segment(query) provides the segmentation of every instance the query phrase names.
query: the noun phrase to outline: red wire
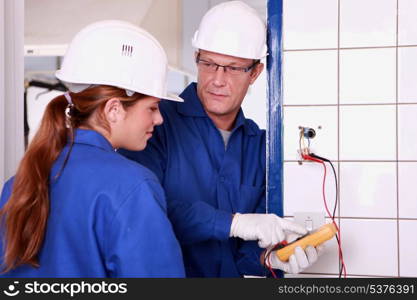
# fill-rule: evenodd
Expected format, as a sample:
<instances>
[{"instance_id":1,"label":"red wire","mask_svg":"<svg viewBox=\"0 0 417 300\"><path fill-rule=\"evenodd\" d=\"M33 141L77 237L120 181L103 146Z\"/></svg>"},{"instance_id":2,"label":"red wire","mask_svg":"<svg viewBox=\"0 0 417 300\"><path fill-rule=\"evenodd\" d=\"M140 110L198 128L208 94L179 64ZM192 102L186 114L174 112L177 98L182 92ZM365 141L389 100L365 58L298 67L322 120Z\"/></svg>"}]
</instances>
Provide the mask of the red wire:
<instances>
[{"instance_id":1,"label":"red wire","mask_svg":"<svg viewBox=\"0 0 417 300\"><path fill-rule=\"evenodd\" d=\"M268 263L268 267L270 271L274 278L278 278L277 277L274 271L273 270L273 269L269 262ZM269 260L269 255L268 257L268 262ZM273 255L275 255L274 253Z\"/></svg>"},{"instance_id":2,"label":"red wire","mask_svg":"<svg viewBox=\"0 0 417 300\"><path fill-rule=\"evenodd\" d=\"M324 176L322 190L324 202L325 207L328 215L331 219L337 230L339 239L339 246L338 244L339 252L339 256L342 263L342 267L344 272L344 276L346 279L346 268L344 263L342 251L342 247L341 238L340 229L336 223L333 216L331 215L329 210L327 206L327 204L325 192L325 186L327 169L325 164L323 161L319 162L323 165L324 169Z\"/></svg>"},{"instance_id":3,"label":"red wire","mask_svg":"<svg viewBox=\"0 0 417 300\"><path fill-rule=\"evenodd\" d=\"M269 270L275 279L276 277L277 279L277 277L270 263L270 254L275 255L275 252L276 251L267 251L265 253L264 263ZM272 252L273 252L274 252L273 254Z\"/></svg>"},{"instance_id":4,"label":"red wire","mask_svg":"<svg viewBox=\"0 0 417 300\"><path fill-rule=\"evenodd\" d=\"M346 267L343 258L340 230L336 223L327 206L327 204L325 192L325 186L327 171L327 169L324 161L318 159L310 156L308 155L302 155L303 159L312 161L317 162L322 164L324 168L324 175L322 189L323 198L326 211L328 215L332 220L332 221L335 226L336 227L339 240L338 246L339 254L339 258L342 264L342 269L344 273L344 278L346 278Z\"/></svg>"}]
</instances>

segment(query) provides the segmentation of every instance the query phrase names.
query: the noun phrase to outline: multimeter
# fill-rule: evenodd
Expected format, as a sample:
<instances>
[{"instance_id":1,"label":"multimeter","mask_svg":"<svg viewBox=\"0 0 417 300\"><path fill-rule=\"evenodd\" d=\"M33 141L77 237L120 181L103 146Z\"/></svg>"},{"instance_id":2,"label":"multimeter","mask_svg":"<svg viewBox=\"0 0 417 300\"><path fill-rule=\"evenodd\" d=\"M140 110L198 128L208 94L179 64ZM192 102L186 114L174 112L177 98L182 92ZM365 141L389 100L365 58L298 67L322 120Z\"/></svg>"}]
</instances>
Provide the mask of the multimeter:
<instances>
[{"instance_id":1,"label":"multimeter","mask_svg":"<svg viewBox=\"0 0 417 300\"><path fill-rule=\"evenodd\" d=\"M293 242L287 244L283 247L275 251L275 255L282 261L288 261L290 256L293 254L296 247L300 247L304 250L307 246L311 246L315 247L332 238L338 231L334 223L330 223L325 225L310 233L301 237Z\"/></svg>"}]
</instances>

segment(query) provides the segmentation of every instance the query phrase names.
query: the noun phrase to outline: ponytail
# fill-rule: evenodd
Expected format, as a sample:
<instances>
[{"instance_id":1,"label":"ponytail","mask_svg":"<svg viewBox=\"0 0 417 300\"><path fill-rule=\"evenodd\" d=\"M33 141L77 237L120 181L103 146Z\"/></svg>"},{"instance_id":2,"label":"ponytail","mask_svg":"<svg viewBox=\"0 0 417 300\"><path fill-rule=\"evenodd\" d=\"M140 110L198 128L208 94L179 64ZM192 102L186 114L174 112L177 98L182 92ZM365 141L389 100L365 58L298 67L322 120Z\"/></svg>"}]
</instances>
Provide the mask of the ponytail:
<instances>
[{"instance_id":1,"label":"ponytail","mask_svg":"<svg viewBox=\"0 0 417 300\"><path fill-rule=\"evenodd\" d=\"M7 272L23 264L28 264L34 267L39 267L38 258L38 253L43 243L49 211L49 193L51 168L70 138L70 144L72 148L73 138L73 129L82 125L88 127L90 118L97 109L96 123L109 132L109 125L102 113L105 103L112 98L117 97L126 108L137 102L143 95L135 93L132 97L127 97L124 90L109 86L95 86L82 92L70 95L74 104L69 121L65 116L65 112L68 102L63 95L53 99L46 108L39 129L30 144L21 161L15 176L11 195L7 202L0 211L0 223L3 227L4 247L3 272ZM70 123L70 128L66 128L66 121ZM68 159L69 151L66 160Z\"/></svg>"},{"instance_id":2,"label":"ponytail","mask_svg":"<svg viewBox=\"0 0 417 300\"><path fill-rule=\"evenodd\" d=\"M6 244L4 257L5 273L18 265L26 263L36 267L38 266L36 256L43 240L49 208L49 199L48 195L49 191L49 175L52 165L65 145L66 144L67 134L63 112L66 106L66 100L63 96L59 96L49 103L44 114L40 127L29 146L19 166L14 180L12 193L9 199L0 212L1 218L4 218L6 228L4 232L4 236Z\"/></svg>"}]
</instances>

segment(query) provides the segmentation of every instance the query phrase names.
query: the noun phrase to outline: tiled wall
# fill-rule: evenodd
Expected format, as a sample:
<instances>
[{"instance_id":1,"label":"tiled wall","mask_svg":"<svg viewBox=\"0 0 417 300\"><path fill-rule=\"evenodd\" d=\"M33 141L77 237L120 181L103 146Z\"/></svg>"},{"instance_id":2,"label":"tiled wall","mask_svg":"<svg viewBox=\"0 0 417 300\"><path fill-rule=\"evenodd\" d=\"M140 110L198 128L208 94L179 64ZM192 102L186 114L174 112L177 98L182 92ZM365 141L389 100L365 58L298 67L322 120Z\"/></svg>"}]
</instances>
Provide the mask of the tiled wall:
<instances>
[{"instance_id":1,"label":"tiled wall","mask_svg":"<svg viewBox=\"0 0 417 300\"><path fill-rule=\"evenodd\" d=\"M301 211L324 211L321 189L323 170L321 165L312 163L298 164L298 151L299 126L315 127L317 135L311 142L311 147L316 154L329 158L334 162L338 174L340 203L337 214L342 234L343 249L348 276L361 276L384 277L407 276L417 277L417 24L417 0L284 0L283 50L284 184L284 213L288 218ZM305 271L306 275L336 276L338 269L337 247L334 239L328 245L318 264ZM332 177L328 175L327 186L328 203L331 207L334 202L335 189Z\"/></svg>"}]
</instances>

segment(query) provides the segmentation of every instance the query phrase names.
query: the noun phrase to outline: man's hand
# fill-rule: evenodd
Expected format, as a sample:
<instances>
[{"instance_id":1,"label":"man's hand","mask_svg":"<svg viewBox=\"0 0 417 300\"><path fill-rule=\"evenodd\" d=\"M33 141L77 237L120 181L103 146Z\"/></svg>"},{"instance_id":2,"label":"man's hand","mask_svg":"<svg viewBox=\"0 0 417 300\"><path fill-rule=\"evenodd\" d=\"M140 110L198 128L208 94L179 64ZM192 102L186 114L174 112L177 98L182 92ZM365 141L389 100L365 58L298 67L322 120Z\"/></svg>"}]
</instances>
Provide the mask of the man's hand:
<instances>
[{"instance_id":1,"label":"man's hand","mask_svg":"<svg viewBox=\"0 0 417 300\"><path fill-rule=\"evenodd\" d=\"M275 251L265 256L267 256L265 263L269 266L274 269L279 269L287 273L297 274L301 272L305 269L309 267L317 261L319 256L323 253L324 249L324 245L323 244L316 247L317 248L310 246L306 247L305 251L300 247L296 247L294 253L290 257L288 262L283 262L275 255ZM271 250L267 250L267 252Z\"/></svg>"},{"instance_id":2,"label":"man's hand","mask_svg":"<svg viewBox=\"0 0 417 300\"><path fill-rule=\"evenodd\" d=\"M242 214L236 213L233 218L230 233L230 237L238 237L244 240L258 240L258 245L263 248L267 248L285 240L287 234L294 233L299 235L303 235L307 233L306 229L300 225L291 221L281 218L274 214Z\"/></svg>"}]
</instances>

